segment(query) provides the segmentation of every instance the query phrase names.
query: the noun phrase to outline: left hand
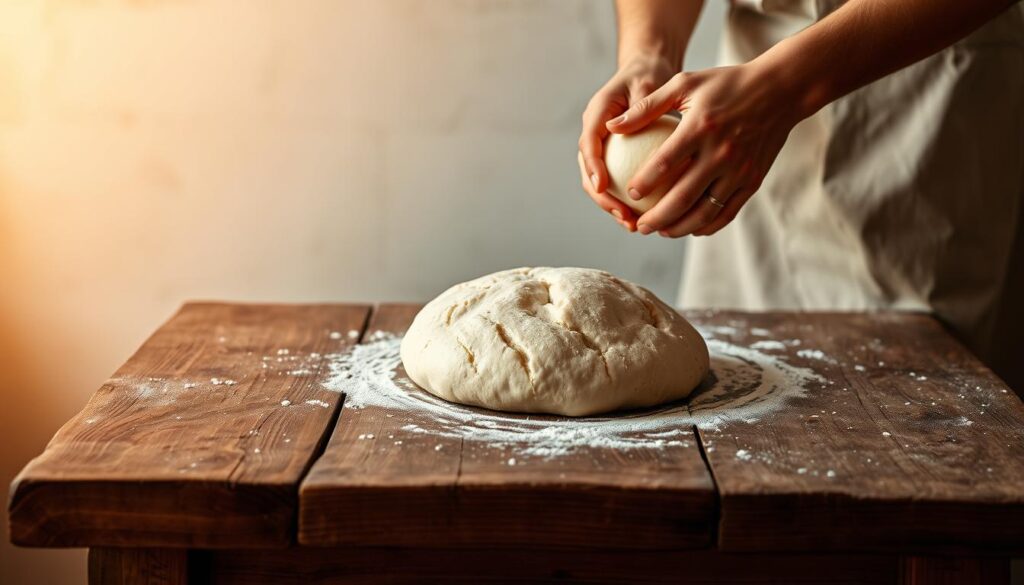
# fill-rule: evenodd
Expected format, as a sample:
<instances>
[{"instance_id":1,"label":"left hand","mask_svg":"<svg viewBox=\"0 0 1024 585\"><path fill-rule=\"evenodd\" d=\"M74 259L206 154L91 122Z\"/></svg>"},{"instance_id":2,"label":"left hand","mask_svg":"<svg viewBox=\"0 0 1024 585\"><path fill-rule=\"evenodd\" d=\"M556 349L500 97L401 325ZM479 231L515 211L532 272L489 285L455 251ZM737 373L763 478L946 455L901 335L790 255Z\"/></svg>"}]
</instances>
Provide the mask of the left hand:
<instances>
[{"instance_id":1,"label":"left hand","mask_svg":"<svg viewBox=\"0 0 1024 585\"><path fill-rule=\"evenodd\" d=\"M637 229L646 235L655 231L666 237L713 234L729 223L758 188L781 149L790 131L802 117L796 99L787 93L776 80L761 74L752 62L744 65L716 68L690 73L679 73L647 97L636 102L621 116L606 123L610 132L626 134L639 130L670 110L681 111L682 119L676 130L633 177L627 188L634 199L641 199L661 183L679 177L661 200L637 220ZM680 167L686 168L682 175L677 172ZM722 204L717 206L709 197Z\"/></svg>"}]
</instances>

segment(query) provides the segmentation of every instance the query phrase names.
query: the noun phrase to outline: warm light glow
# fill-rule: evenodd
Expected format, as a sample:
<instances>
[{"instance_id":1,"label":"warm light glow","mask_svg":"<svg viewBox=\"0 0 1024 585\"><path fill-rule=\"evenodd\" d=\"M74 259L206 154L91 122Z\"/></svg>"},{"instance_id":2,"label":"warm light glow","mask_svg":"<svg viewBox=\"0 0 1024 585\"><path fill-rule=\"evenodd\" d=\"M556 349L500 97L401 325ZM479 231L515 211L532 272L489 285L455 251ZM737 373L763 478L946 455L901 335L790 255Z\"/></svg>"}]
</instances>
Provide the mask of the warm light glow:
<instances>
[{"instance_id":1,"label":"warm light glow","mask_svg":"<svg viewBox=\"0 0 1024 585\"><path fill-rule=\"evenodd\" d=\"M518 264L581 265L610 269L672 299L679 272L681 248L655 239L630 238L595 208L580 190L575 157L580 111L614 65L614 22L610 4L588 2L361 2L326 0L250 3L227 0L3 0L0 7L0 374L1 478L5 484L141 341L181 303L190 298L289 300L425 300L452 282ZM74 581L85 568L78 553L13 550L5 537L0 544L0 582L15 582ZM710 64L719 15L712 12L712 34L703 33L689 58Z\"/></svg>"}]
</instances>

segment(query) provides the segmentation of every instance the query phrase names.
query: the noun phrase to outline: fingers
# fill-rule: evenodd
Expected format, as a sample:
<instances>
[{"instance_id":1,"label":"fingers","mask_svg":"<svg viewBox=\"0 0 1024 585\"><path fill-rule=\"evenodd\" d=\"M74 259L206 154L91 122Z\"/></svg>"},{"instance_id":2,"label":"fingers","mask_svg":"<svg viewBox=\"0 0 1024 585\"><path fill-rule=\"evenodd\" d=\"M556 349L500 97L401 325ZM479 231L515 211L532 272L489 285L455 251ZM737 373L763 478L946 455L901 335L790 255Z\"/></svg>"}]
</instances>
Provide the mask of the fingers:
<instances>
[{"instance_id":1,"label":"fingers","mask_svg":"<svg viewBox=\"0 0 1024 585\"><path fill-rule=\"evenodd\" d=\"M690 132L689 127L681 124L649 158L634 175L630 180L627 186L627 192L632 199L638 200L655 191L659 185L668 185L672 175L679 175L684 168L692 164L698 148L698 144Z\"/></svg>"},{"instance_id":2,"label":"fingers","mask_svg":"<svg viewBox=\"0 0 1024 585\"><path fill-rule=\"evenodd\" d=\"M637 131L671 110L676 109L681 105L681 98L687 89L688 77L684 72L675 75L666 83L645 98L636 101L622 114L608 121L606 125L611 132L626 134Z\"/></svg>"},{"instance_id":3,"label":"fingers","mask_svg":"<svg viewBox=\"0 0 1024 585\"><path fill-rule=\"evenodd\" d=\"M623 228L630 232L636 231L636 217L634 213L630 208L620 201L606 192L597 192L594 188L592 183L587 175L587 170L585 166L582 153L578 153L578 162L581 174L581 183L584 190L597 205L606 212L610 214Z\"/></svg>"},{"instance_id":4,"label":"fingers","mask_svg":"<svg viewBox=\"0 0 1024 585\"><path fill-rule=\"evenodd\" d=\"M603 97L598 94L588 106L583 115L581 135L578 142L579 150L582 155L584 168L584 174L591 183L595 191L599 193L607 190L608 180L607 172L604 162L604 139L610 133L605 125L606 121L621 112L625 107Z\"/></svg>"},{"instance_id":5,"label":"fingers","mask_svg":"<svg viewBox=\"0 0 1024 585\"><path fill-rule=\"evenodd\" d=\"M705 194L681 219L672 225L658 232L661 236L674 238L686 236L714 221L723 210L719 205L709 199ZM716 197L715 199L721 201Z\"/></svg>"},{"instance_id":6,"label":"fingers","mask_svg":"<svg viewBox=\"0 0 1024 585\"><path fill-rule=\"evenodd\" d=\"M765 172L757 170L769 166L762 160L756 162L748 161L740 166L739 172L735 174L734 191L725 202L725 206L717 216L705 225L693 231L693 235L704 236L714 234L730 223L737 215L742 207L759 189L764 179Z\"/></svg>"},{"instance_id":7,"label":"fingers","mask_svg":"<svg viewBox=\"0 0 1024 585\"><path fill-rule=\"evenodd\" d=\"M756 191L756 189L747 188L738 191L730 196L725 206L717 216L710 223L692 233L696 236L708 236L717 232L733 221L743 206Z\"/></svg>"},{"instance_id":8,"label":"fingers","mask_svg":"<svg viewBox=\"0 0 1024 585\"><path fill-rule=\"evenodd\" d=\"M738 181L734 175L716 178L696 201L692 207L671 225L663 230L659 230L659 234L666 237L681 237L694 233L715 221L728 203L738 186Z\"/></svg>"},{"instance_id":9,"label":"fingers","mask_svg":"<svg viewBox=\"0 0 1024 585\"><path fill-rule=\"evenodd\" d=\"M662 144L634 176L627 187L630 196L638 199L648 195L660 185L672 184L669 180L677 161L695 159L694 163L709 164L725 170L737 167L738 147L734 139L717 137L714 125L708 116L689 115L684 117L670 137Z\"/></svg>"},{"instance_id":10,"label":"fingers","mask_svg":"<svg viewBox=\"0 0 1024 585\"><path fill-rule=\"evenodd\" d=\"M684 174L669 190L664 197L638 219L637 226L640 233L647 234L665 229L674 224L690 210L695 205L718 174L718 169L708 162L703 163L698 162Z\"/></svg>"}]
</instances>

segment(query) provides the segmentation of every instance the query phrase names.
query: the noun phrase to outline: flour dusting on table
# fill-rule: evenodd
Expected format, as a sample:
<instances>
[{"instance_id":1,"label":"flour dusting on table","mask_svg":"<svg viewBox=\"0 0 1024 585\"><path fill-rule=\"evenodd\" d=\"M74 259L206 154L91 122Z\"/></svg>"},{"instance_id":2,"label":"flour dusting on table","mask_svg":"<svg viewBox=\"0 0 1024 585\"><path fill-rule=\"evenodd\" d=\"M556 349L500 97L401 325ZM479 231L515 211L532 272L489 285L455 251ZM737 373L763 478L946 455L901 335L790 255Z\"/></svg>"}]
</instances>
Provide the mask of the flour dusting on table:
<instances>
[{"instance_id":1,"label":"flour dusting on table","mask_svg":"<svg viewBox=\"0 0 1024 585\"><path fill-rule=\"evenodd\" d=\"M658 408L601 416L573 418L542 415L506 414L449 403L422 390L405 377L400 358L401 338L378 331L366 337L370 341L353 347L348 352L327 355L329 374L323 382L324 388L346 394L344 408L380 407L394 414L408 414L410 421L402 430L427 436L448 437L484 443L491 447L513 450L523 464L529 457L552 458L568 454L579 448L607 448L621 451L672 447L683 448L696 447L686 438L692 425L710 429L733 420L752 422L782 406L787 400L804 395L809 384L824 381L810 369L790 365L781 358L751 347L740 346L715 337L737 333L731 326L701 329L710 350L712 375L686 401L672 403Z\"/></svg>"}]
</instances>

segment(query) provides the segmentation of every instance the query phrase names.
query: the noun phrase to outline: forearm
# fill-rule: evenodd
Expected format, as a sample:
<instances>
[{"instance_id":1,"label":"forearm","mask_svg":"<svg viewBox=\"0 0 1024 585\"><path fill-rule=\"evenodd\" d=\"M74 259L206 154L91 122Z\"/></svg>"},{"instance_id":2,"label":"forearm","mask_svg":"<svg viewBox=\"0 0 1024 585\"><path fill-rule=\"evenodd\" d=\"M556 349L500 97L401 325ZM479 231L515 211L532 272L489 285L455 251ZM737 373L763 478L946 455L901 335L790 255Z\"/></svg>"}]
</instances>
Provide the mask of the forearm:
<instances>
[{"instance_id":1,"label":"forearm","mask_svg":"<svg viewBox=\"0 0 1024 585\"><path fill-rule=\"evenodd\" d=\"M1011 5L1010 0L851 0L826 18L776 45L752 62L768 78L791 88L795 92L803 115L809 115L828 103L882 77L939 51L963 38Z\"/></svg>"},{"instance_id":2,"label":"forearm","mask_svg":"<svg viewBox=\"0 0 1024 585\"><path fill-rule=\"evenodd\" d=\"M620 67L639 56L652 56L666 59L677 71L681 70L686 48L703 6L703 0L616 0L619 33L618 56L618 63Z\"/></svg>"}]
</instances>

